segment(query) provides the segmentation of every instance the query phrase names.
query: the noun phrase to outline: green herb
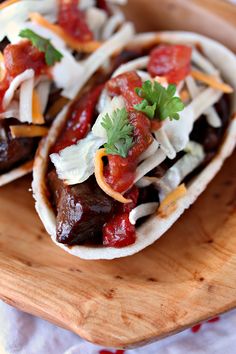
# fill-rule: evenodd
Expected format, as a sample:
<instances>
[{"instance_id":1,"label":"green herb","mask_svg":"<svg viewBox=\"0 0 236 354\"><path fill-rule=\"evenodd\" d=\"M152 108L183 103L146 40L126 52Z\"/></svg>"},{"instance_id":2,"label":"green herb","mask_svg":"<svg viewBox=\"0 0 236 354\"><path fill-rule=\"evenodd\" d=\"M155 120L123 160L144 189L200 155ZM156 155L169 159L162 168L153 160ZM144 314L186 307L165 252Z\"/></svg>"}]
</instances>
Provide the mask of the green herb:
<instances>
[{"instance_id":1,"label":"green herb","mask_svg":"<svg viewBox=\"0 0 236 354\"><path fill-rule=\"evenodd\" d=\"M108 154L116 155L120 155L124 158L127 157L128 152L131 147L133 143L132 133L133 131L133 126L129 122L128 118L128 114L125 108L121 108L123 109L118 109L113 112L112 115L106 114L103 118L101 125L106 130L108 141L104 146Z\"/></svg>"},{"instance_id":2,"label":"green herb","mask_svg":"<svg viewBox=\"0 0 236 354\"><path fill-rule=\"evenodd\" d=\"M185 107L183 103L179 97L174 97L176 90L176 86L170 83L166 89L155 80L153 84L149 79L143 83L142 88L136 88L135 91L139 96L143 98L143 101L139 104L134 105L135 109L142 112L147 115L151 119L157 119L164 120L167 118L178 120L179 116L178 112L182 111Z\"/></svg>"},{"instance_id":3,"label":"green herb","mask_svg":"<svg viewBox=\"0 0 236 354\"><path fill-rule=\"evenodd\" d=\"M56 50L49 39L46 39L40 36L31 30L29 29L23 29L19 34L20 37L29 39L34 46L41 52L45 52L45 60L48 66L53 66L56 62L60 62L63 56L58 50Z\"/></svg>"}]
</instances>

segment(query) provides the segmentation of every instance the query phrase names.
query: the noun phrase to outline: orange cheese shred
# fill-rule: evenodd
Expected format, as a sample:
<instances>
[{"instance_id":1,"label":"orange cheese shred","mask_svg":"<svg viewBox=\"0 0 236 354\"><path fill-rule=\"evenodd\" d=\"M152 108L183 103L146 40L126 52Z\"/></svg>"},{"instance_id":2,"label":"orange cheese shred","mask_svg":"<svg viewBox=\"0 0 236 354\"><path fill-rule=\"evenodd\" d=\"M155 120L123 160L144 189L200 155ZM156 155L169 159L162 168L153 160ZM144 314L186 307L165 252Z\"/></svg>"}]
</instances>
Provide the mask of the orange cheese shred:
<instances>
[{"instance_id":1,"label":"orange cheese shred","mask_svg":"<svg viewBox=\"0 0 236 354\"><path fill-rule=\"evenodd\" d=\"M41 111L41 107L39 97L36 91L37 90L33 90L32 103L32 122L35 124L44 124L45 122L44 118Z\"/></svg>"},{"instance_id":2,"label":"orange cheese shred","mask_svg":"<svg viewBox=\"0 0 236 354\"><path fill-rule=\"evenodd\" d=\"M48 128L46 127L37 126L31 125L17 125L13 126L10 126L10 131L13 138L35 137L37 137L46 136L48 132Z\"/></svg>"},{"instance_id":3,"label":"orange cheese shred","mask_svg":"<svg viewBox=\"0 0 236 354\"><path fill-rule=\"evenodd\" d=\"M8 6L13 4L17 2L19 2L19 0L8 0L4 1L4 2L0 4L0 10L2 10L4 8L8 7Z\"/></svg>"},{"instance_id":4,"label":"orange cheese shred","mask_svg":"<svg viewBox=\"0 0 236 354\"><path fill-rule=\"evenodd\" d=\"M94 161L95 163L95 177L98 184L101 189L108 195L121 203L129 203L133 201L129 199L127 199L121 194L113 190L111 186L106 182L103 173L103 164L102 157L107 156L107 153L106 153L104 148L97 150Z\"/></svg>"},{"instance_id":5,"label":"orange cheese shred","mask_svg":"<svg viewBox=\"0 0 236 354\"><path fill-rule=\"evenodd\" d=\"M59 25L53 24L48 21L42 16L38 13L31 13L30 15L29 13L29 18L34 22L50 30L60 37L60 38L64 40L68 46L77 51L82 51L86 53L90 53L95 51L101 44L101 42L97 41L95 41L81 42L75 39L66 33Z\"/></svg>"},{"instance_id":6,"label":"orange cheese shred","mask_svg":"<svg viewBox=\"0 0 236 354\"><path fill-rule=\"evenodd\" d=\"M186 190L185 184L182 184L179 186L166 196L160 205L157 212L157 216L165 218L163 217L165 217L169 216L176 208L176 202L187 193L187 188Z\"/></svg>"},{"instance_id":7,"label":"orange cheese shred","mask_svg":"<svg viewBox=\"0 0 236 354\"><path fill-rule=\"evenodd\" d=\"M191 72L191 76L196 79L196 80L201 81L210 86L225 93L231 93L233 92L233 88L229 85L218 81L217 77L210 75L204 73L196 70L192 70Z\"/></svg>"},{"instance_id":8,"label":"orange cheese shred","mask_svg":"<svg viewBox=\"0 0 236 354\"><path fill-rule=\"evenodd\" d=\"M185 89L183 89L180 93L180 97L183 102L187 102L190 98L188 91Z\"/></svg>"}]
</instances>

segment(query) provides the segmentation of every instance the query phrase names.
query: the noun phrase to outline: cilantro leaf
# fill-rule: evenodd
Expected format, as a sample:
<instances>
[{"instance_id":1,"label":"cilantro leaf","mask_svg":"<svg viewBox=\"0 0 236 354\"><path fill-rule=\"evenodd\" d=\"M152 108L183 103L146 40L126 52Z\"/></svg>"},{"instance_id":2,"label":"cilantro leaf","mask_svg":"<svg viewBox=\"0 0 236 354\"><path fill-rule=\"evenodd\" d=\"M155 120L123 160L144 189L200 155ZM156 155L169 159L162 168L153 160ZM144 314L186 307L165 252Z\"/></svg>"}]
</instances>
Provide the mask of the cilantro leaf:
<instances>
[{"instance_id":1,"label":"cilantro leaf","mask_svg":"<svg viewBox=\"0 0 236 354\"><path fill-rule=\"evenodd\" d=\"M113 112L111 116L108 114L105 115L101 123L102 127L106 130L108 140L106 144L104 144L107 153L109 154L122 156L123 158L127 157L128 152L133 144L132 131L133 133L133 126L129 122L128 118L128 114L125 108L121 108L123 109L118 109Z\"/></svg>"},{"instance_id":2,"label":"cilantro leaf","mask_svg":"<svg viewBox=\"0 0 236 354\"><path fill-rule=\"evenodd\" d=\"M56 62L60 62L63 56L57 49L55 49L50 40L42 37L37 34L33 31L29 29L23 29L18 35L22 38L26 38L30 40L33 46L35 46L40 52L44 52L45 54L45 60L47 65L49 66L53 66Z\"/></svg>"},{"instance_id":3,"label":"cilantro leaf","mask_svg":"<svg viewBox=\"0 0 236 354\"><path fill-rule=\"evenodd\" d=\"M155 102L153 105L149 105L148 101L145 99L139 104L134 105L134 108L139 111L143 112L145 114L151 119L153 119L154 118L157 104Z\"/></svg>"},{"instance_id":4,"label":"cilantro leaf","mask_svg":"<svg viewBox=\"0 0 236 354\"><path fill-rule=\"evenodd\" d=\"M170 83L166 89L155 80L153 84L150 80L146 80L143 84L141 88L136 88L135 91L143 100L140 104L134 106L135 109L144 113L151 119L156 119L165 120L166 118L178 120L179 118L179 112L183 110L185 106L179 97L174 96L176 91L176 86Z\"/></svg>"}]
</instances>

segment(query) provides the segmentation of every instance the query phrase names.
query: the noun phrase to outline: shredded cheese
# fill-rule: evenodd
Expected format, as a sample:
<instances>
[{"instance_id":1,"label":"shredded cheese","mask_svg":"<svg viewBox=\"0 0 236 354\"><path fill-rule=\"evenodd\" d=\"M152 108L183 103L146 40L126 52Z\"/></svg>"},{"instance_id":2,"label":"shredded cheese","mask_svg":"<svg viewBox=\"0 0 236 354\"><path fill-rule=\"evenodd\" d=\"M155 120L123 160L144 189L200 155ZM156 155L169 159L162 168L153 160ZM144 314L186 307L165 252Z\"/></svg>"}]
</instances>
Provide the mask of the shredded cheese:
<instances>
[{"instance_id":1,"label":"shredded cheese","mask_svg":"<svg viewBox=\"0 0 236 354\"><path fill-rule=\"evenodd\" d=\"M219 82L217 78L214 76L206 74L196 70L192 70L191 72L191 76L195 78L196 80L201 81L210 86L225 93L231 93L233 92L233 88L227 84Z\"/></svg>"},{"instance_id":2,"label":"shredded cheese","mask_svg":"<svg viewBox=\"0 0 236 354\"><path fill-rule=\"evenodd\" d=\"M30 13L29 16L30 20L50 30L56 34L66 42L68 46L75 50L84 52L89 53L93 52L100 47L101 43L97 41L80 42L69 35L59 26L51 23L44 18L43 16L38 13Z\"/></svg>"},{"instance_id":3,"label":"shredded cheese","mask_svg":"<svg viewBox=\"0 0 236 354\"><path fill-rule=\"evenodd\" d=\"M4 2L0 4L0 10L2 10L2 9L7 7L8 6L13 4L17 2L19 2L19 0L8 0L4 1Z\"/></svg>"},{"instance_id":4,"label":"shredded cheese","mask_svg":"<svg viewBox=\"0 0 236 354\"><path fill-rule=\"evenodd\" d=\"M32 122L35 124L44 124L45 122L44 118L42 114L41 106L38 94L36 90L34 88L32 96Z\"/></svg>"},{"instance_id":5,"label":"shredded cheese","mask_svg":"<svg viewBox=\"0 0 236 354\"><path fill-rule=\"evenodd\" d=\"M180 97L182 101L187 102L190 100L190 96L188 91L185 89L183 89L180 93Z\"/></svg>"},{"instance_id":6,"label":"shredded cheese","mask_svg":"<svg viewBox=\"0 0 236 354\"><path fill-rule=\"evenodd\" d=\"M98 184L101 189L108 195L121 203L129 203L133 201L129 199L127 199L121 194L113 190L109 184L105 181L103 174L103 164L102 157L107 156L107 155L104 148L97 150L94 161L95 169L95 177Z\"/></svg>"},{"instance_id":7,"label":"shredded cheese","mask_svg":"<svg viewBox=\"0 0 236 354\"><path fill-rule=\"evenodd\" d=\"M48 132L48 128L47 127L43 127L31 125L18 125L14 126L10 126L10 131L13 138L35 137L37 137L46 136Z\"/></svg>"},{"instance_id":8,"label":"shredded cheese","mask_svg":"<svg viewBox=\"0 0 236 354\"><path fill-rule=\"evenodd\" d=\"M155 202L151 202L149 203L144 203L139 205L133 209L131 211L129 214L129 220L132 225L135 225L138 219L153 214L156 210L159 204L160 203Z\"/></svg>"},{"instance_id":9,"label":"shredded cheese","mask_svg":"<svg viewBox=\"0 0 236 354\"><path fill-rule=\"evenodd\" d=\"M186 190L185 184L182 184L179 186L166 196L164 200L161 203L159 207L157 212L157 216L165 218L163 217L165 217L169 216L176 208L176 202L187 193L187 188Z\"/></svg>"}]
</instances>

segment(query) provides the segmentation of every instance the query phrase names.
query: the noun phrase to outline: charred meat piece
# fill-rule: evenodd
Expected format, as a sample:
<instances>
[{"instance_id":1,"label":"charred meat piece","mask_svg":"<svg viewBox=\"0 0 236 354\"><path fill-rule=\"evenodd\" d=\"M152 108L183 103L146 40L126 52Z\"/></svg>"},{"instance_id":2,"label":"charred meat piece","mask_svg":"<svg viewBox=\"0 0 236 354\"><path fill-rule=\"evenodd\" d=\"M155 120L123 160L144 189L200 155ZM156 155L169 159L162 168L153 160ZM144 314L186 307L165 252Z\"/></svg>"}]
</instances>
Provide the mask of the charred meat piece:
<instances>
[{"instance_id":1,"label":"charred meat piece","mask_svg":"<svg viewBox=\"0 0 236 354\"><path fill-rule=\"evenodd\" d=\"M57 212L57 222L56 226L57 232L57 241L66 244L71 245L87 243L102 243L101 236L102 225L108 220L112 212L114 203L112 199L105 194L98 186L94 178L92 177L87 181L77 185L71 186L67 186L58 178L55 169L48 173L48 182L49 188L52 194L52 198Z\"/></svg>"},{"instance_id":2,"label":"charred meat piece","mask_svg":"<svg viewBox=\"0 0 236 354\"><path fill-rule=\"evenodd\" d=\"M9 118L11 119L6 119L0 120L0 173L4 173L21 164L31 159L33 156L36 149L38 139L32 138L12 138L9 126L19 124L19 121L13 118Z\"/></svg>"}]
</instances>

